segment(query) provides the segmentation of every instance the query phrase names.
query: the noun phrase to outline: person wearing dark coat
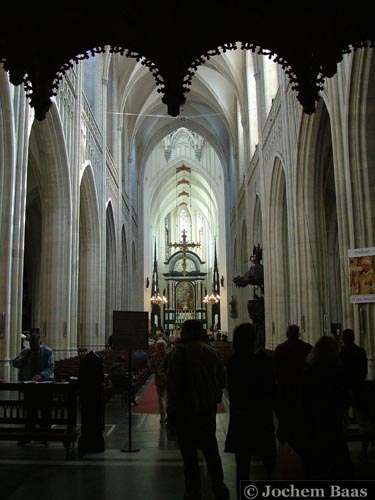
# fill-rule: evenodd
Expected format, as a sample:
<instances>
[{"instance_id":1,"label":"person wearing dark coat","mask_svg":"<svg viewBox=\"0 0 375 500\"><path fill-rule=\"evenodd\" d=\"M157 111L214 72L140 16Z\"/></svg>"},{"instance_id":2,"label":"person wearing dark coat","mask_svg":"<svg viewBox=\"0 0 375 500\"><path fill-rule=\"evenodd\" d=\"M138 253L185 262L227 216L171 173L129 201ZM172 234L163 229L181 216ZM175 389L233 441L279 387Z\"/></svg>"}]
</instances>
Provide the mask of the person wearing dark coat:
<instances>
[{"instance_id":1,"label":"person wearing dark coat","mask_svg":"<svg viewBox=\"0 0 375 500\"><path fill-rule=\"evenodd\" d=\"M363 347L360 346L355 343L355 337L352 329L344 329L342 336L342 347L340 352L340 356L344 371L344 375L347 380L347 383L351 391L359 399L363 389L363 385L368 373L368 362L366 352Z\"/></svg>"},{"instance_id":2,"label":"person wearing dark coat","mask_svg":"<svg viewBox=\"0 0 375 500\"><path fill-rule=\"evenodd\" d=\"M345 381L342 365L340 361L338 342L331 336L321 336L306 359L307 365L302 378L302 383L300 417L299 442L294 443L297 451L301 455L304 465L306 479L317 480L328 480L351 479L353 472L352 464L344 429L344 416L350 400L349 389Z\"/></svg>"},{"instance_id":3,"label":"person wearing dark coat","mask_svg":"<svg viewBox=\"0 0 375 500\"><path fill-rule=\"evenodd\" d=\"M277 437L281 443L287 442L293 444L295 430L298 423L298 408L301 390L300 386L303 372L305 368L306 357L312 349L312 345L304 341L300 338L301 334L300 327L294 324L288 326L286 334L287 340L278 345L274 351L273 360L274 370L276 381L276 395Z\"/></svg>"},{"instance_id":4,"label":"person wearing dark coat","mask_svg":"<svg viewBox=\"0 0 375 500\"><path fill-rule=\"evenodd\" d=\"M368 364L367 355L365 349L355 343L355 337L353 329L345 329L342 334L342 346L340 352L340 357L346 382L349 388L350 394L350 404L352 408L355 420L360 429L362 444L362 460L368 460L367 453L372 434L372 428L368 408L368 398L366 393L367 385L365 383L368 373ZM346 425L349 426L349 407L346 419Z\"/></svg>"},{"instance_id":5,"label":"person wearing dark coat","mask_svg":"<svg viewBox=\"0 0 375 500\"><path fill-rule=\"evenodd\" d=\"M225 368L222 360L217 351L203 339L203 323L197 319L185 320L182 327L181 334L182 344L167 355L167 408L168 426L174 426L178 445L183 459L185 484L186 492L184 500L197 500L202 498L201 491L201 483L198 451L201 451L205 460L215 500L229 500L229 490L224 481L224 474L216 436L216 420L217 406L222 397L222 392L225 386Z\"/></svg>"},{"instance_id":6,"label":"person wearing dark coat","mask_svg":"<svg viewBox=\"0 0 375 500\"><path fill-rule=\"evenodd\" d=\"M233 336L233 344L234 354L227 360L227 385L230 407L230 416L225 446L225 452L235 454L236 464L236 473L237 495L240 499L240 480L249 480L251 460L253 456L260 456L266 469L267 478L271 477L275 461L276 451L276 441L273 420L273 402L275 387L271 357L263 351L256 351L257 336L254 327L249 323L243 323L236 327Z\"/></svg>"}]
</instances>

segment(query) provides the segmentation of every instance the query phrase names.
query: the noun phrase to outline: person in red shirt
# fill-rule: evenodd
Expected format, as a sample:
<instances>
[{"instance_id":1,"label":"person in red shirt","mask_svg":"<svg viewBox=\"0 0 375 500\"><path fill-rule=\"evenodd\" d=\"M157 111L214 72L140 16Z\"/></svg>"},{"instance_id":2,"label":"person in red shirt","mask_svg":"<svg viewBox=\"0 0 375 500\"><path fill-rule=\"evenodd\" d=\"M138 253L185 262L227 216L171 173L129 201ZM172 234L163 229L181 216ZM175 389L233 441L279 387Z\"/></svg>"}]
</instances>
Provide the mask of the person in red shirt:
<instances>
[{"instance_id":1,"label":"person in red shirt","mask_svg":"<svg viewBox=\"0 0 375 500\"><path fill-rule=\"evenodd\" d=\"M302 376L306 365L306 358L312 349L312 345L300 339L300 326L293 324L288 327L286 334L287 340L277 346L274 352L273 361L277 390L276 403L276 414L278 422L277 437L282 442L288 441L291 445L294 440L294 435L296 430L298 415L298 407L300 400L300 392Z\"/></svg>"}]
</instances>

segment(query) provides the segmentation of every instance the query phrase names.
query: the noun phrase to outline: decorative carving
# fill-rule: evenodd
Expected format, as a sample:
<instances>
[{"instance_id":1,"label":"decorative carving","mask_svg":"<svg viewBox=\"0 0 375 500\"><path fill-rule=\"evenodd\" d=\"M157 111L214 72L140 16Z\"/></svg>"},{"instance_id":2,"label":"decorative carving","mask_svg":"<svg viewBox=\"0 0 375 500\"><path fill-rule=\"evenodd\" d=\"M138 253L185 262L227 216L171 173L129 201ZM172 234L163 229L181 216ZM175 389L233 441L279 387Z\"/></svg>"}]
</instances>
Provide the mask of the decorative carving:
<instances>
[{"instance_id":1,"label":"decorative carving","mask_svg":"<svg viewBox=\"0 0 375 500\"><path fill-rule=\"evenodd\" d=\"M232 294L231 299L230 303L229 301L230 309L230 317L233 318L237 318L238 316L237 306L237 302L234 296Z\"/></svg>"},{"instance_id":2,"label":"decorative carving","mask_svg":"<svg viewBox=\"0 0 375 500\"><path fill-rule=\"evenodd\" d=\"M239 10L213 7L210 2L200 5L200 16L197 22L195 9L184 13L183 19L172 2L159 12L150 7L144 8L143 4L110 2L100 17L95 9L88 9L84 2L81 7L68 3L61 5L58 15L51 17L49 11L36 6L34 1L32 9L18 9L16 3L7 5L7 22L0 34L0 60L10 75L10 80L15 86L23 83L37 119L42 120L51 105L51 98L55 96L62 76L77 63L91 56L108 51L136 59L150 70L170 116L178 116L190 89L192 79L199 66L209 61L211 57L239 48L266 56L281 66L288 76L305 113L313 113L325 80L333 76L344 54L365 47L374 47L375 38L371 16L359 4L349 9L316 5L314 9L296 11L290 17L290 5L283 3L273 9L273 22L270 18L268 5L243 4ZM205 30L185 44L177 42L199 28L203 18ZM27 26L37 26L31 36ZM319 34L316 28L319 22Z\"/></svg>"},{"instance_id":3,"label":"decorative carving","mask_svg":"<svg viewBox=\"0 0 375 500\"><path fill-rule=\"evenodd\" d=\"M164 152L164 154L166 162L168 162L170 160L171 154L172 153L171 149L165 149Z\"/></svg>"}]
</instances>

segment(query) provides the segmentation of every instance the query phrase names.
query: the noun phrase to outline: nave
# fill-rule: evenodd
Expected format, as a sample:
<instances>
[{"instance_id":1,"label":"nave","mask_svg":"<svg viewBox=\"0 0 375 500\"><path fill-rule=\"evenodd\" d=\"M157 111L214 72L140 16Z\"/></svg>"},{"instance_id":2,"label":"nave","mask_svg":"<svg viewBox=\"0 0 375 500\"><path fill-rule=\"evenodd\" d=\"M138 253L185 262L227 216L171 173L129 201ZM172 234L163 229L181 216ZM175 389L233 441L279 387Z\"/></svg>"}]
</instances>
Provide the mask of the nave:
<instances>
[{"instance_id":1,"label":"nave","mask_svg":"<svg viewBox=\"0 0 375 500\"><path fill-rule=\"evenodd\" d=\"M85 453L81 455L76 446L67 457L61 443L51 442L48 446L36 443L21 448L14 442L0 442L0 500L24 500L28 498L43 500L182 500L184 493L183 465L176 443L168 440L165 425L159 424L159 414L133 413L131 419L131 448L128 441L129 431L127 408L122 406L120 394L107 401L105 423L107 441L106 451L100 453ZM229 416L227 399L224 395L224 404L226 411L217 415L217 436L223 464L225 481L231 492L231 499L235 499L235 463L234 456L223 451ZM375 475L375 456L370 454L368 464L360 462L360 442L349 442L357 479L373 479ZM211 500L212 496L203 458L200 460L203 500ZM256 479L264 479L264 469L260 460L254 459L251 470L251 478ZM151 382L151 377L141 389L137 397L138 401Z\"/></svg>"}]
</instances>

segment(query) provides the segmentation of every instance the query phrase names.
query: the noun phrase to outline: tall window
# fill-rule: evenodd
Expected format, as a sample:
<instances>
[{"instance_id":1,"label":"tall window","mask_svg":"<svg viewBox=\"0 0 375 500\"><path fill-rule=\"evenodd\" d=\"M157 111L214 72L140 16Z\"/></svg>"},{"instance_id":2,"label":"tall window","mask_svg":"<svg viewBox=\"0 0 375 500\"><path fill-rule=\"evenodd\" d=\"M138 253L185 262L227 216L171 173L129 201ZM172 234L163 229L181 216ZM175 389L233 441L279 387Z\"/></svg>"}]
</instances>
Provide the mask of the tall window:
<instances>
[{"instance_id":1,"label":"tall window","mask_svg":"<svg viewBox=\"0 0 375 500\"><path fill-rule=\"evenodd\" d=\"M249 130L249 149L250 155L254 154L256 145L259 143L258 128L258 108L257 101L256 80L256 76L257 72L254 66L254 57L252 53L248 52L246 55L247 65L247 73L246 77L247 85L248 96Z\"/></svg>"},{"instance_id":2,"label":"tall window","mask_svg":"<svg viewBox=\"0 0 375 500\"><path fill-rule=\"evenodd\" d=\"M169 236L169 229L170 225L169 214L165 219L165 249L166 259L168 259L170 255L170 249L168 245L170 243Z\"/></svg>"},{"instance_id":3,"label":"tall window","mask_svg":"<svg viewBox=\"0 0 375 500\"><path fill-rule=\"evenodd\" d=\"M187 239L188 241L190 237L190 230L189 232L190 226L190 215L186 209L182 209L180 212L179 220L179 224L180 234L180 236L185 229L185 231Z\"/></svg>"},{"instance_id":4,"label":"tall window","mask_svg":"<svg viewBox=\"0 0 375 500\"><path fill-rule=\"evenodd\" d=\"M275 97L277 93L279 85L278 78L278 68L277 64L265 56L264 55L263 59L264 83L265 101L266 108L268 113L272 105L272 101Z\"/></svg>"}]
</instances>

